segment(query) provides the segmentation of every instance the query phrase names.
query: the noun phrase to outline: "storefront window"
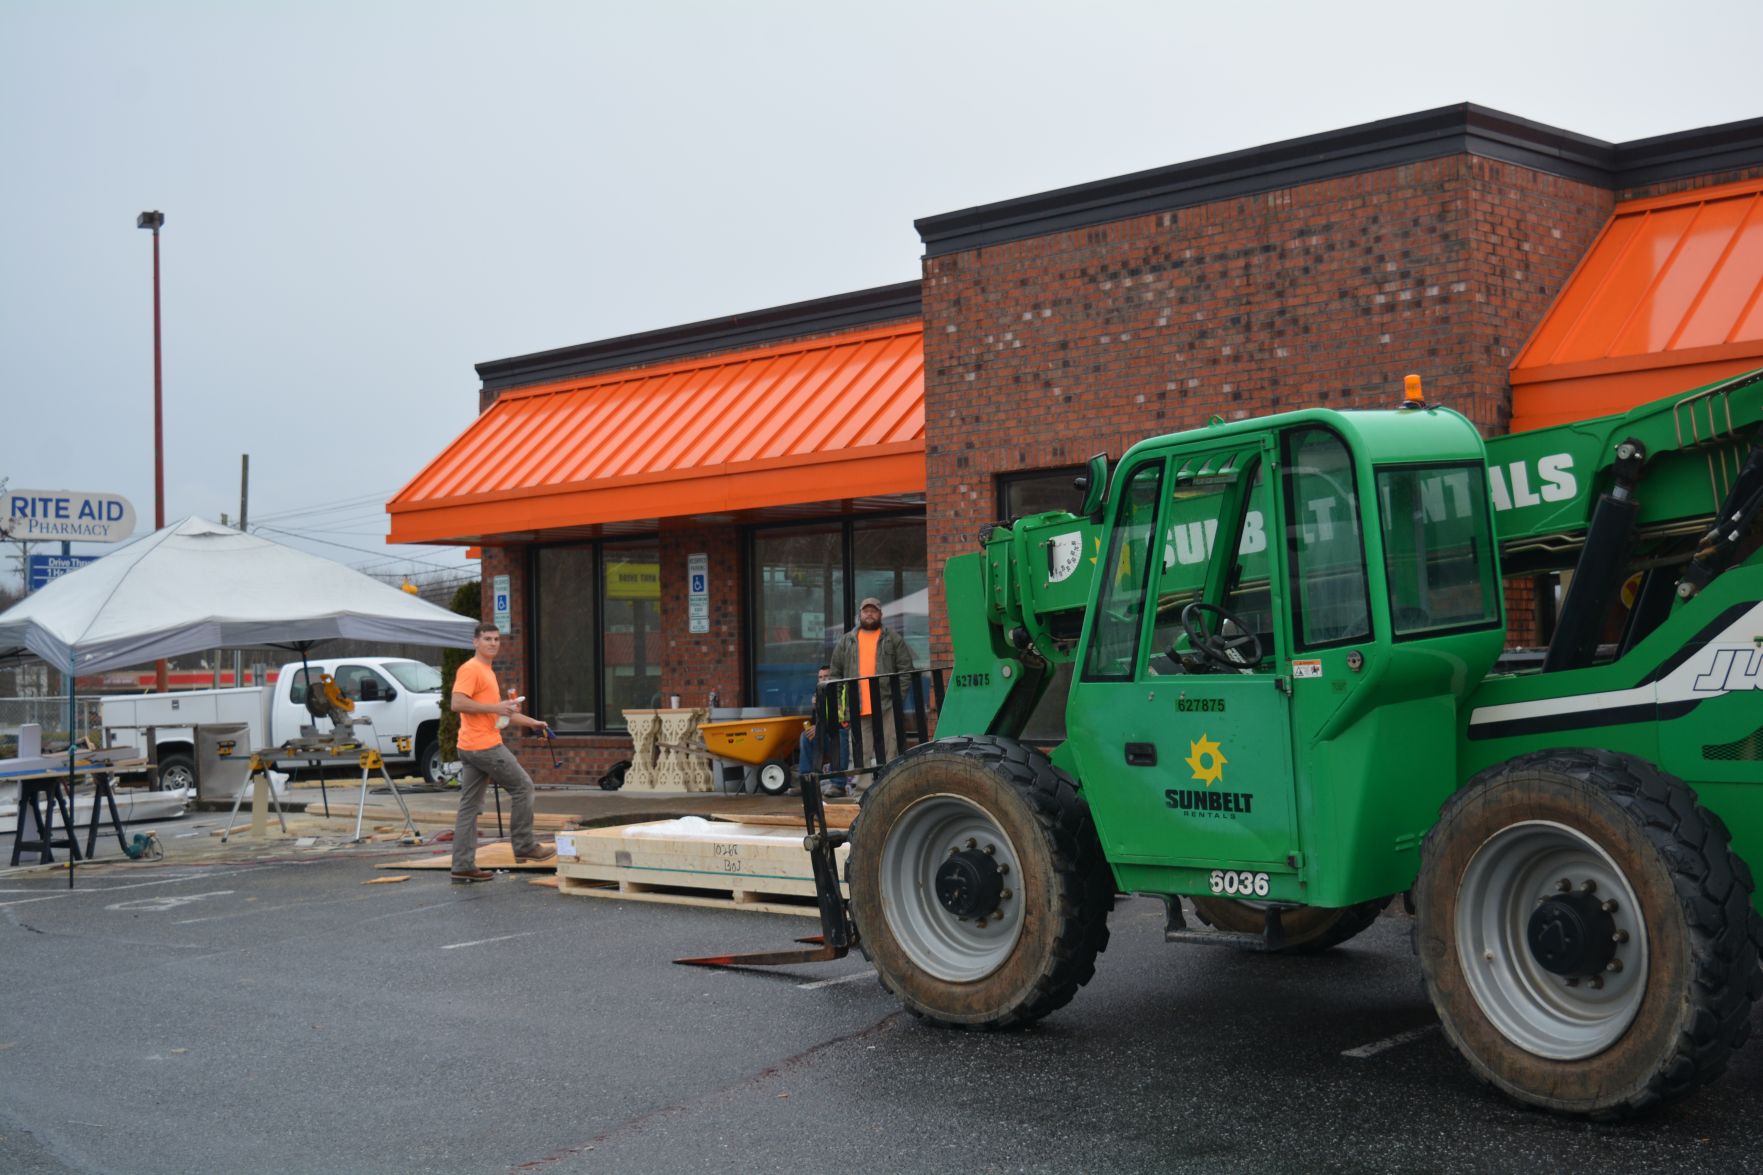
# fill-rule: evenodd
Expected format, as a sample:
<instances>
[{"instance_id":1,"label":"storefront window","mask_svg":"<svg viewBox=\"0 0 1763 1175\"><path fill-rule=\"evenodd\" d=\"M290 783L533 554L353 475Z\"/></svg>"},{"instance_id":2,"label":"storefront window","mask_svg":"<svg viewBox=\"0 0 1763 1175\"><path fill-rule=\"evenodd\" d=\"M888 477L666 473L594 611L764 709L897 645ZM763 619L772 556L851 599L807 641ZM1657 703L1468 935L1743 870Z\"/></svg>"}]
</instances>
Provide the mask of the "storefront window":
<instances>
[{"instance_id":1,"label":"storefront window","mask_svg":"<svg viewBox=\"0 0 1763 1175\"><path fill-rule=\"evenodd\" d=\"M626 730L623 710L656 707L660 678L660 585L658 545L649 543L604 547L602 560L603 592L603 696L606 700L603 729Z\"/></svg>"},{"instance_id":2,"label":"storefront window","mask_svg":"<svg viewBox=\"0 0 1763 1175\"><path fill-rule=\"evenodd\" d=\"M853 522L854 596L857 601L873 596L882 602L883 624L900 632L911 649L915 665L923 669L929 662L929 625L926 538L925 524L921 518Z\"/></svg>"},{"instance_id":3,"label":"storefront window","mask_svg":"<svg viewBox=\"0 0 1763 1175\"><path fill-rule=\"evenodd\" d=\"M843 622L846 605L843 526L834 525L759 531L755 534L753 567L756 580L754 640L755 705L792 709L804 708L812 696L818 666L826 663Z\"/></svg>"},{"instance_id":4,"label":"storefront window","mask_svg":"<svg viewBox=\"0 0 1763 1175\"><path fill-rule=\"evenodd\" d=\"M532 652L535 669L536 706L528 709L560 732L594 731L598 699L595 661L598 627L595 590L595 550L592 546L539 548L534 557L533 596L537 642Z\"/></svg>"},{"instance_id":5,"label":"storefront window","mask_svg":"<svg viewBox=\"0 0 1763 1175\"><path fill-rule=\"evenodd\" d=\"M754 705L802 710L811 702L817 667L830 661L833 648L854 619L856 604L871 595L883 602L883 623L904 635L920 668L929 665L929 625L925 526L921 515L757 530L752 537Z\"/></svg>"}]
</instances>

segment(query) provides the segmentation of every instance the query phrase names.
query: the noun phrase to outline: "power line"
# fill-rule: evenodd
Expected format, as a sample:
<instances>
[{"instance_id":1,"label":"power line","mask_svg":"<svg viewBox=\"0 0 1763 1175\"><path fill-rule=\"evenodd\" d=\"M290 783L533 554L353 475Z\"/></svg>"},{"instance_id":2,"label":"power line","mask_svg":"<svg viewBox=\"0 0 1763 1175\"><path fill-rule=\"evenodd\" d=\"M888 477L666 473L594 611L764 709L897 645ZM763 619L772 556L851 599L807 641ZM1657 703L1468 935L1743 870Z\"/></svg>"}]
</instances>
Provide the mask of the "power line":
<instances>
[{"instance_id":1,"label":"power line","mask_svg":"<svg viewBox=\"0 0 1763 1175\"><path fill-rule=\"evenodd\" d=\"M313 538L295 531L255 524L251 528L254 532L265 531L319 544L381 557L385 552L356 547L323 539ZM402 561L421 564L443 570L453 570L459 564L445 564L406 556Z\"/></svg>"}]
</instances>

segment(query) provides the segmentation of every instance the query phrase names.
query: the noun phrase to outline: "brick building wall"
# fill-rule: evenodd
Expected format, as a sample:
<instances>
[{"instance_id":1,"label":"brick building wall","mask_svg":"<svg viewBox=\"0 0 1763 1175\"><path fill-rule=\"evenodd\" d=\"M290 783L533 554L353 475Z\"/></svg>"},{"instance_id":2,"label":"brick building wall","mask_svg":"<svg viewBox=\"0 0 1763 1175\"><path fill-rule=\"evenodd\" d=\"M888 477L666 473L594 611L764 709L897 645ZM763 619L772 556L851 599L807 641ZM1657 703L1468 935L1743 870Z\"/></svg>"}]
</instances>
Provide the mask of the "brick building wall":
<instances>
[{"instance_id":1,"label":"brick building wall","mask_svg":"<svg viewBox=\"0 0 1763 1175\"><path fill-rule=\"evenodd\" d=\"M1230 419L1308 406L1363 408L1396 402L1406 373L1421 373L1430 402L1454 406L1489 434L1504 430L1511 409L1506 369L1609 215L1610 190L1479 157L1462 154L926 258L924 278L928 504L934 657L949 657L940 571L946 557L970 549L981 525L993 518L997 474L1079 462L1100 449L1117 456L1139 438L1199 426L1214 414Z\"/></svg>"}]
</instances>

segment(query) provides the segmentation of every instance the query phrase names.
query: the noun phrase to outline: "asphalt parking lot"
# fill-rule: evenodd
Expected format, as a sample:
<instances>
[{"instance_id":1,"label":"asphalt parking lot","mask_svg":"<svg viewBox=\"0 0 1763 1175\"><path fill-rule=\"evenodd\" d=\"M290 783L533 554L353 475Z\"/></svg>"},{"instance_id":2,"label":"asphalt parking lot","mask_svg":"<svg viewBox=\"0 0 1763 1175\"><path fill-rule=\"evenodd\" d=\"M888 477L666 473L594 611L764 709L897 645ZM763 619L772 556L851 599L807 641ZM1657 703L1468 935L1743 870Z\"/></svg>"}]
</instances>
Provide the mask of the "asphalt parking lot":
<instances>
[{"instance_id":1,"label":"asphalt parking lot","mask_svg":"<svg viewBox=\"0 0 1763 1175\"><path fill-rule=\"evenodd\" d=\"M671 966L673 955L782 947L815 927L809 919L561 896L512 876L466 888L420 872L403 884L365 885L390 850L362 848L316 856L89 868L69 892L64 874L0 878L0 978L11 998L0 1039L0 1170L27 1172L419 1172L952 1171L1616 1170L1729 1171L1755 1167L1762 1145L1763 1048L1744 1053L1724 1079L1688 1103L1636 1123L1599 1127L1518 1109L1478 1086L1444 1043L1418 985L1404 918L1387 918L1347 948L1308 961L1162 943L1160 904L1140 897L1121 901L1096 980L1067 1008L1025 1032L965 1035L926 1028L899 1011L858 958L773 972L714 972Z\"/></svg>"}]
</instances>

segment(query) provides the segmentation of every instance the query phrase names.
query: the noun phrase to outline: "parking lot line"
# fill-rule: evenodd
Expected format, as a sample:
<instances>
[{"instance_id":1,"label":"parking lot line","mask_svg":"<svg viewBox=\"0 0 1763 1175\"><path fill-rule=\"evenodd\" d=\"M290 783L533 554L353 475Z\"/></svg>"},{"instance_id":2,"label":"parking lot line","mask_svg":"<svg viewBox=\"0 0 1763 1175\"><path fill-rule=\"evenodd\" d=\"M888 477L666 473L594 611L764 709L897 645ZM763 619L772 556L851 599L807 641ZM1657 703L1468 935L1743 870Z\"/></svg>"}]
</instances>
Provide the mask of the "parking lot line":
<instances>
[{"instance_id":1,"label":"parking lot line","mask_svg":"<svg viewBox=\"0 0 1763 1175\"><path fill-rule=\"evenodd\" d=\"M483 939L445 945L439 949L450 950L529 936L537 931L529 931Z\"/></svg>"},{"instance_id":2,"label":"parking lot line","mask_svg":"<svg viewBox=\"0 0 1763 1175\"><path fill-rule=\"evenodd\" d=\"M1405 1032L1345 1051L1340 1055L1361 1059L1373 1056L1417 1039L1439 1028L1437 1023Z\"/></svg>"},{"instance_id":3,"label":"parking lot line","mask_svg":"<svg viewBox=\"0 0 1763 1175\"><path fill-rule=\"evenodd\" d=\"M807 990L821 988L855 981L873 976L875 972L867 971L829 979L807 983L797 984L798 989Z\"/></svg>"}]
</instances>

